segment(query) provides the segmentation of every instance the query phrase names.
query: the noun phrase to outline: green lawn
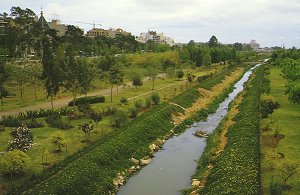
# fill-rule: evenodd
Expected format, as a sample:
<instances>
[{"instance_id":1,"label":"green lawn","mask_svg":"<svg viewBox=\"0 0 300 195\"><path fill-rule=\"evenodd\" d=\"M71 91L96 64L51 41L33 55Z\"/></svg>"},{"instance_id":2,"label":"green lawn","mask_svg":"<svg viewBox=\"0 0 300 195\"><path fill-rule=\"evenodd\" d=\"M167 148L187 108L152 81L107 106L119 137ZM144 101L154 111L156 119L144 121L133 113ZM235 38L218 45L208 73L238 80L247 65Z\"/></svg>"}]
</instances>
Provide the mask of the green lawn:
<instances>
[{"instance_id":1,"label":"green lawn","mask_svg":"<svg viewBox=\"0 0 300 195\"><path fill-rule=\"evenodd\" d=\"M37 85L36 90L37 96L37 100L35 100L33 85L27 84L24 85L24 91L23 98L21 101L19 89L15 83L9 83L6 87L10 94L17 95L14 97L4 98L4 106L0 106L0 112L5 111L14 110L20 108L27 107L40 104L45 102L49 102L50 100L46 98L46 95L42 84L41 82ZM125 92L127 93L122 92L118 97L122 97L123 96L128 98L134 96L139 95L151 91L152 85L152 81L148 80L144 82L143 86L139 87L135 90L132 86L130 92ZM219 66L215 65L209 68L204 67L193 69L184 69L185 73L192 72L195 76L199 76L213 72L217 71L223 68L225 66ZM178 83L179 81L172 78L167 78L157 78L155 81L155 89L162 88L160 87L165 87L171 84ZM98 80L94 81L94 88L89 92L94 92L109 88L109 86ZM60 92L54 100L68 97L72 97L71 92ZM170 88L161 93L162 97L166 97L169 93L170 94L174 93L174 87L170 87ZM127 79L124 79L124 83L131 82ZM175 90L178 95L180 88ZM124 88L128 89L128 86ZM123 86L118 87L122 88Z\"/></svg>"},{"instance_id":2,"label":"green lawn","mask_svg":"<svg viewBox=\"0 0 300 195\"><path fill-rule=\"evenodd\" d=\"M265 158L262 158L261 169L262 173L261 177L262 181L262 189L265 194L270 194L269 188L272 176L273 174L274 179L277 183L282 184L283 180L281 168L284 162L291 161L296 163L300 163L300 105L296 105L289 102L286 95L284 95L285 88L284 86L286 81L280 76L281 71L280 68L274 67L270 68L270 73L271 72L269 76L271 89L271 95L279 102L281 107L273 113L273 123L271 123L270 118L264 119L261 122L261 126L265 127L265 126L269 125L273 130L263 132L262 135L274 134L275 130L278 129L280 134L284 135L285 137L279 141L277 148L265 147L261 145L261 149ZM298 169L298 173L291 178L291 179L286 183L292 187L290 190L286 190L283 194L299 194L300 190L300 166ZM270 156L275 154L277 158L271 159ZM279 156L278 153L284 154L284 159L283 156Z\"/></svg>"}]
</instances>

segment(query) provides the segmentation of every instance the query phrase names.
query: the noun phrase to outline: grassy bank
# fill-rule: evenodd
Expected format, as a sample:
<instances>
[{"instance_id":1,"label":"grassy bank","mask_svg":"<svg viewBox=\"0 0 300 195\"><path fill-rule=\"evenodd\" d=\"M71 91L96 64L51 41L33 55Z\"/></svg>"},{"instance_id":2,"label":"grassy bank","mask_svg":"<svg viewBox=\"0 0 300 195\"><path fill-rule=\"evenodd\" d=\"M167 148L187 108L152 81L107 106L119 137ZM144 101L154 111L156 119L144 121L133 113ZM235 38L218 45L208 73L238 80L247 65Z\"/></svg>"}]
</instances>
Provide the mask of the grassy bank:
<instances>
[{"instance_id":1,"label":"grassy bank","mask_svg":"<svg viewBox=\"0 0 300 195\"><path fill-rule=\"evenodd\" d=\"M110 135L100 140L93 145L85 148L67 158L50 169L26 182L24 186L19 189L19 192L26 191L31 194L42 193L47 194L52 193L57 194L74 194L111 191L114 187L112 181L118 172L122 171L134 164L128 160L132 157L139 159L149 154L149 150L148 146L157 138L165 135L168 131L174 127L171 123L171 113L176 112L180 112L180 109L171 105L164 103L150 110L136 119L129 123L129 125L116 131ZM180 104L191 105L200 95L195 92L196 85L171 101ZM222 81L226 75L231 73L232 69L226 69L221 73L203 82L202 85L214 85L211 83L218 83Z\"/></svg>"},{"instance_id":2,"label":"grassy bank","mask_svg":"<svg viewBox=\"0 0 300 195\"><path fill-rule=\"evenodd\" d=\"M289 102L286 95L284 95L286 80L280 75L282 70L278 67L271 67L269 77L271 90L270 93L280 105L280 108L273 113L271 122L270 118L262 119L261 122L261 127L269 127L267 128L261 128L261 149L263 156L261 164L261 170L262 192L265 194L270 194L270 186L273 175L274 182L281 186L282 186L284 177L282 173L283 167L285 163L300 163L300 133L299 129L300 125L300 105L293 104ZM283 194L299 194L300 190L300 168L298 168L298 173L289 179L287 183L291 188L288 190L283 191ZM281 139L277 140L275 136L276 130L280 136L282 134Z\"/></svg>"},{"instance_id":3,"label":"grassy bank","mask_svg":"<svg viewBox=\"0 0 300 195\"><path fill-rule=\"evenodd\" d=\"M193 191L202 194L259 194L259 158L258 135L258 107L260 91L260 84L263 73L262 68L259 68L255 73L255 78L248 83L246 89L245 93L232 103L230 107L229 114L222 122L218 128L211 134L207 140L207 145L203 154L198 162L197 170L193 178L201 182L192 189L189 190L189 192ZM223 145L225 140L226 144L225 149ZM223 133L225 128L227 132Z\"/></svg>"}]
</instances>

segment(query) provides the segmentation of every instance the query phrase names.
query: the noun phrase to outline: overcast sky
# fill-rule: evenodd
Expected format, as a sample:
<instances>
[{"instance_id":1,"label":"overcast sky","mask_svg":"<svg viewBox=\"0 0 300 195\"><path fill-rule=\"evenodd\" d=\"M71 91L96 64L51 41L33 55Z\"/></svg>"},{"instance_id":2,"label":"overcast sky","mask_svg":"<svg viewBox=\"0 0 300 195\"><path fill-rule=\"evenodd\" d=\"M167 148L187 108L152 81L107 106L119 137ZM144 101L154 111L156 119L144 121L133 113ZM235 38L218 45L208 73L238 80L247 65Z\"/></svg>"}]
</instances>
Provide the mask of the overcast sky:
<instances>
[{"instance_id":1,"label":"overcast sky","mask_svg":"<svg viewBox=\"0 0 300 195\"><path fill-rule=\"evenodd\" d=\"M6 12L9 13L12 6L18 6L32 9L36 14L40 15L41 5L42 5L45 18L49 21L56 13L63 24L75 24L87 30L93 26L74 22L101 23L103 28L115 28L119 27L131 32L135 35L148 31L148 29L163 33L175 39L175 42L187 42L192 39L198 42L207 42L212 35L215 35L221 43L232 43L237 42L248 43L253 39L260 43L262 47L271 46L282 46L283 44L287 47L295 46L300 49L300 0L108 0L110 1L102 0L0 0L0 13Z\"/></svg>"}]
</instances>

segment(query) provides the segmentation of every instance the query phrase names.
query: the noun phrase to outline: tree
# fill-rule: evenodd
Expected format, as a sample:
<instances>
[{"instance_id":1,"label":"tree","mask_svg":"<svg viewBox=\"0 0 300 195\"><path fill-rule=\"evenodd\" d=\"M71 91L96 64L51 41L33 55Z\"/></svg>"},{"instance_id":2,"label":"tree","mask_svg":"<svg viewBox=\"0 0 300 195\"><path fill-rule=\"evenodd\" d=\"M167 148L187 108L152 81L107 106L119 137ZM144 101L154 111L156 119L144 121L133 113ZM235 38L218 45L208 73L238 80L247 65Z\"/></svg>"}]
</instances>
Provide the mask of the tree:
<instances>
[{"instance_id":1,"label":"tree","mask_svg":"<svg viewBox=\"0 0 300 195\"><path fill-rule=\"evenodd\" d=\"M219 45L218 40L216 37L216 36L213 35L210 39L208 43L209 47L212 48L213 47L217 47Z\"/></svg>"},{"instance_id":2,"label":"tree","mask_svg":"<svg viewBox=\"0 0 300 195\"><path fill-rule=\"evenodd\" d=\"M55 63L51 41L50 41L49 37L44 37L43 40L43 50L42 65L43 67L42 78L44 81L44 86L46 90L47 96L48 99L50 97L52 109L53 109L53 97L55 97L59 91L59 88L62 78L61 70L57 63Z\"/></svg>"},{"instance_id":3,"label":"tree","mask_svg":"<svg viewBox=\"0 0 300 195\"><path fill-rule=\"evenodd\" d=\"M27 67L26 65L26 69L28 73L30 84L32 84L34 89L34 94L35 100L37 100L36 85L37 87L38 81L40 78L42 74L42 66L38 63L30 63Z\"/></svg>"},{"instance_id":4,"label":"tree","mask_svg":"<svg viewBox=\"0 0 300 195\"><path fill-rule=\"evenodd\" d=\"M154 84L155 80L157 77L159 73L159 70L156 68L152 66L149 66L146 70L146 75L149 76L152 81L152 90L154 90Z\"/></svg>"},{"instance_id":5,"label":"tree","mask_svg":"<svg viewBox=\"0 0 300 195\"><path fill-rule=\"evenodd\" d=\"M8 91L6 89L4 85L7 80L9 77L9 72L6 67L6 52L5 50L0 48L0 92L1 104L3 107L3 98L8 95Z\"/></svg>"},{"instance_id":6,"label":"tree","mask_svg":"<svg viewBox=\"0 0 300 195\"><path fill-rule=\"evenodd\" d=\"M27 69L25 67L25 63L21 63L21 62L19 63L14 63L12 67L12 75L13 79L17 82L21 100L23 100L24 88L25 83L28 82L29 78L29 73Z\"/></svg>"},{"instance_id":7,"label":"tree","mask_svg":"<svg viewBox=\"0 0 300 195\"><path fill-rule=\"evenodd\" d=\"M67 142L63 133L59 131L58 131L54 133L53 133L51 137L52 138L51 140L51 144L52 142L55 146L56 148L57 146L57 151L61 151L62 147L66 146Z\"/></svg>"},{"instance_id":8,"label":"tree","mask_svg":"<svg viewBox=\"0 0 300 195\"><path fill-rule=\"evenodd\" d=\"M8 152L6 152L2 157L1 155L0 163L4 170L4 173L10 173L12 178L12 174L17 174L23 171L24 168L29 164L30 160L30 159L27 155L27 154L22 151L16 149Z\"/></svg>"},{"instance_id":9,"label":"tree","mask_svg":"<svg viewBox=\"0 0 300 195\"><path fill-rule=\"evenodd\" d=\"M142 76L141 74L137 72L133 72L133 74L131 76L132 85L136 87L137 89L138 86L142 86L143 85Z\"/></svg>"},{"instance_id":10,"label":"tree","mask_svg":"<svg viewBox=\"0 0 300 195\"><path fill-rule=\"evenodd\" d=\"M118 68L114 67L112 67L109 72L109 82L111 86L111 101L112 103L113 86L116 85L118 86L119 85L123 82L123 75Z\"/></svg>"},{"instance_id":11,"label":"tree","mask_svg":"<svg viewBox=\"0 0 300 195\"><path fill-rule=\"evenodd\" d=\"M87 137L88 141L89 139L90 132L94 130L94 124L93 126L92 122L88 122L90 123L86 123L82 125L79 125L79 129L83 131Z\"/></svg>"},{"instance_id":12,"label":"tree","mask_svg":"<svg viewBox=\"0 0 300 195\"><path fill-rule=\"evenodd\" d=\"M299 81L297 82L290 82L286 85L286 89L285 94L289 95L288 96L288 99L291 103L300 104L300 86Z\"/></svg>"},{"instance_id":13,"label":"tree","mask_svg":"<svg viewBox=\"0 0 300 195\"><path fill-rule=\"evenodd\" d=\"M72 106L75 106L76 100L78 93L85 94L89 91L92 86L92 81L94 77L94 75L91 68L87 62L88 61L84 58L76 58L76 53L73 46L69 45L66 51L66 60L65 65L66 63L65 78L64 85L66 89L72 92L73 99L74 105Z\"/></svg>"},{"instance_id":14,"label":"tree","mask_svg":"<svg viewBox=\"0 0 300 195\"><path fill-rule=\"evenodd\" d=\"M208 54L205 54L203 58L202 63L204 66L210 66L212 62L212 60L210 54L206 53Z\"/></svg>"}]
</instances>

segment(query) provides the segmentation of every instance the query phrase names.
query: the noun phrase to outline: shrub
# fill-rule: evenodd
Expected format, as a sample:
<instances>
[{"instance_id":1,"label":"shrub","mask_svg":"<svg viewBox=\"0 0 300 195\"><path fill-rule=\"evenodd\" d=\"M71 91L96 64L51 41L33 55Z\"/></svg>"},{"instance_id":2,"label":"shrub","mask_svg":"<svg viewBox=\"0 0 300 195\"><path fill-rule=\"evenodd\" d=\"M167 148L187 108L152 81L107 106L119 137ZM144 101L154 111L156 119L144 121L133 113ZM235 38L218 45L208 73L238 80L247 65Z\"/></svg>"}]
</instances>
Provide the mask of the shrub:
<instances>
[{"instance_id":1,"label":"shrub","mask_svg":"<svg viewBox=\"0 0 300 195\"><path fill-rule=\"evenodd\" d=\"M5 126L8 127L17 127L22 125L22 122L20 117L18 116L10 115L6 115L8 116L3 116L1 120L0 124Z\"/></svg>"},{"instance_id":2,"label":"shrub","mask_svg":"<svg viewBox=\"0 0 300 195\"><path fill-rule=\"evenodd\" d=\"M63 133L58 131L54 133L53 133L51 137L52 137L51 143L52 142L54 144L58 151L61 151L62 147L64 147L65 146L67 142Z\"/></svg>"},{"instance_id":3,"label":"shrub","mask_svg":"<svg viewBox=\"0 0 300 195\"><path fill-rule=\"evenodd\" d=\"M115 127L119 127L123 126L127 123L128 119L127 120L127 115L126 113L122 111L119 111L113 116L112 121L112 126Z\"/></svg>"},{"instance_id":4,"label":"shrub","mask_svg":"<svg viewBox=\"0 0 300 195\"><path fill-rule=\"evenodd\" d=\"M4 171L2 171L6 174L10 173L12 174L16 174L22 172L25 166L26 167L29 163L30 159L23 151L17 150L13 150L6 153L1 157L0 162L2 168L3 166Z\"/></svg>"},{"instance_id":5,"label":"shrub","mask_svg":"<svg viewBox=\"0 0 300 195\"><path fill-rule=\"evenodd\" d=\"M28 128L37 128L42 127L45 125L41 122L37 121L37 119L35 118L30 118L32 119L27 119L22 121L22 123L27 125Z\"/></svg>"},{"instance_id":6,"label":"shrub","mask_svg":"<svg viewBox=\"0 0 300 195\"><path fill-rule=\"evenodd\" d=\"M212 77L214 75L212 73L208 75L205 75L197 77L197 81L200 82L201 82L207 79L208 78Z\"/></svg>"},{"instance_id":7,"label":"shrub","mask_svg":"<svg viewBox=\"0 0 300 195\"><path fill-rule=\"evenodd\" d=\"M129 108L130 114L131 119L132 118L136 118L138 114L138 109L134 107L130 107L132 108Z\"/></svg>"},{"instance_id":8,"label":"shrub","mask_svg":"<svg viewBox=\"0 0 300 195\"><path fill-rule=\"evenodd\" d=\"M126 105L128 104L128 102L127 98L123 97L121 98L120 99L120 103Z\"/></svg>"},{"instance_id":9,"label":"shrub","mask_svg":"<svg viewBox=\"0 0 300 195\"><path fill-rule=\"evenodd\" d=\"M107 106L109 107L103 108L102 109L101 115L105 117L108 116L114 115L118 110L116 107L112 106Z\"/></svg>"},{"instance_id":10,"label":"shrub","mask_svg":"<svg viewBox=\"0 0 300 195\"><path fill-rule=\"evenodd\" d=\"M4 125L0 125L0 132L1 132L5 130L5 126Z\"/></svg>"},{"instance_id":11,"label":"shrub","mask_svg":"<svg viewBox=\"0 0 300 195\"><path fill-rule=\"evenodd\" d=\"M151 98L154 105L158 105L160 101L160 96L156 93L155 93L151 95Z\"/></svg>"},{"instance_id":12,"label":"shrub","mask_svg":"<svg viewBox=\"0 0 300 195\"><path fill-rule=\"evenodd\" d=\"M96 124L97 125L99 121L103 120L102 119L102 114L100 112L96 112L92 111L91 113L90 111L90 117Z\"/></svg>"},{"instance_id":13,"label":"shrub","mask_svg":"<svg viewBox=\"0 0 300 195\"><path fill-rule=\"evenodd\" d=\"M21 125L23 126L16 128L18 129L14 129L11 133L14 138L13 140L9 142L9 146L7 150L10 151L17 149L24 151L22 152L26 152L29 150L33 147L33 136L30 130L26 125Z\"/></svg>"},{"instance_id":14,"label":"shrub","mask_svg":"<svg viewBox=\"0 0 300 195\"><path fill-rule=\"evenodd\" d=\"M94 124L93 126L92 122L88 123L86 123L82 125L79 125L79 129L83 131L89 140L89 138L90 133L93 129L94 131Z\"/></svg>"},{"instance_id":15,"label":"shrub","mask_svg":"<svg viewBox=\"0 0 300 195\"><path fill-rule=\"evenodd\" d=\"M152 101L151 97L147 97L145 100L145 108L150 108Z\"/></svg>"},{"instance_id":16,"label":"shrub","mask_svg":"<svg viewBox=\"0 0 300 195\"><path fill-rule=\"evenodd\" d=\"M72 127L69 123L63 121L60 114L56 113L53 113L53 114L45 118L46 122L50 125L48 126L61 129L68 129Z\"/></svg>"},{"instance_id":17,"label":"shrub","mask_svg":"<svg viewBox=\"0 0 300 195\"><path fill-rule=\"evenodd\" d=\"M84 113L84 114L88 114L88 113L92 112L92 111L91 107L89 103L84 103L86 104L78 104L77 108L78 106L78 111Z\"/></svg>"},{"instance_id":18,"label":"shrub","mask_svg":"<svg viewBox=\"0 0 300 195\"><path fill-rule=\"evenodd\" d=\"M176 72L176 75L178 79L179 79L183 78L184 74L185 73L181 70L180 70Z\"/></svg>"},{"instance_id":19,"label":"shrub","mask_svg":"<svg viewBox=\"0 0 300 195\"><path fill-rule=\"evenodd\" d=\"M75 105L84 104L88 104L101 103L105 102L105 97L103 96L89 96L85 97L77 98L75 102ZM69 105L67 106L73 106L74 104L74 100L73 100L67 104Z\"/></svg>"},{"instance_id":20,"label":"shrub","mask_svg":"<svg viewBox=\"0 0 300 195\"><path fill-rule=\"evenodd\" d=\"M139 109L141 109L143 106L143 101L141 100L137 100L135 103L135 107Z\"/></svg>"}]
</instances>

